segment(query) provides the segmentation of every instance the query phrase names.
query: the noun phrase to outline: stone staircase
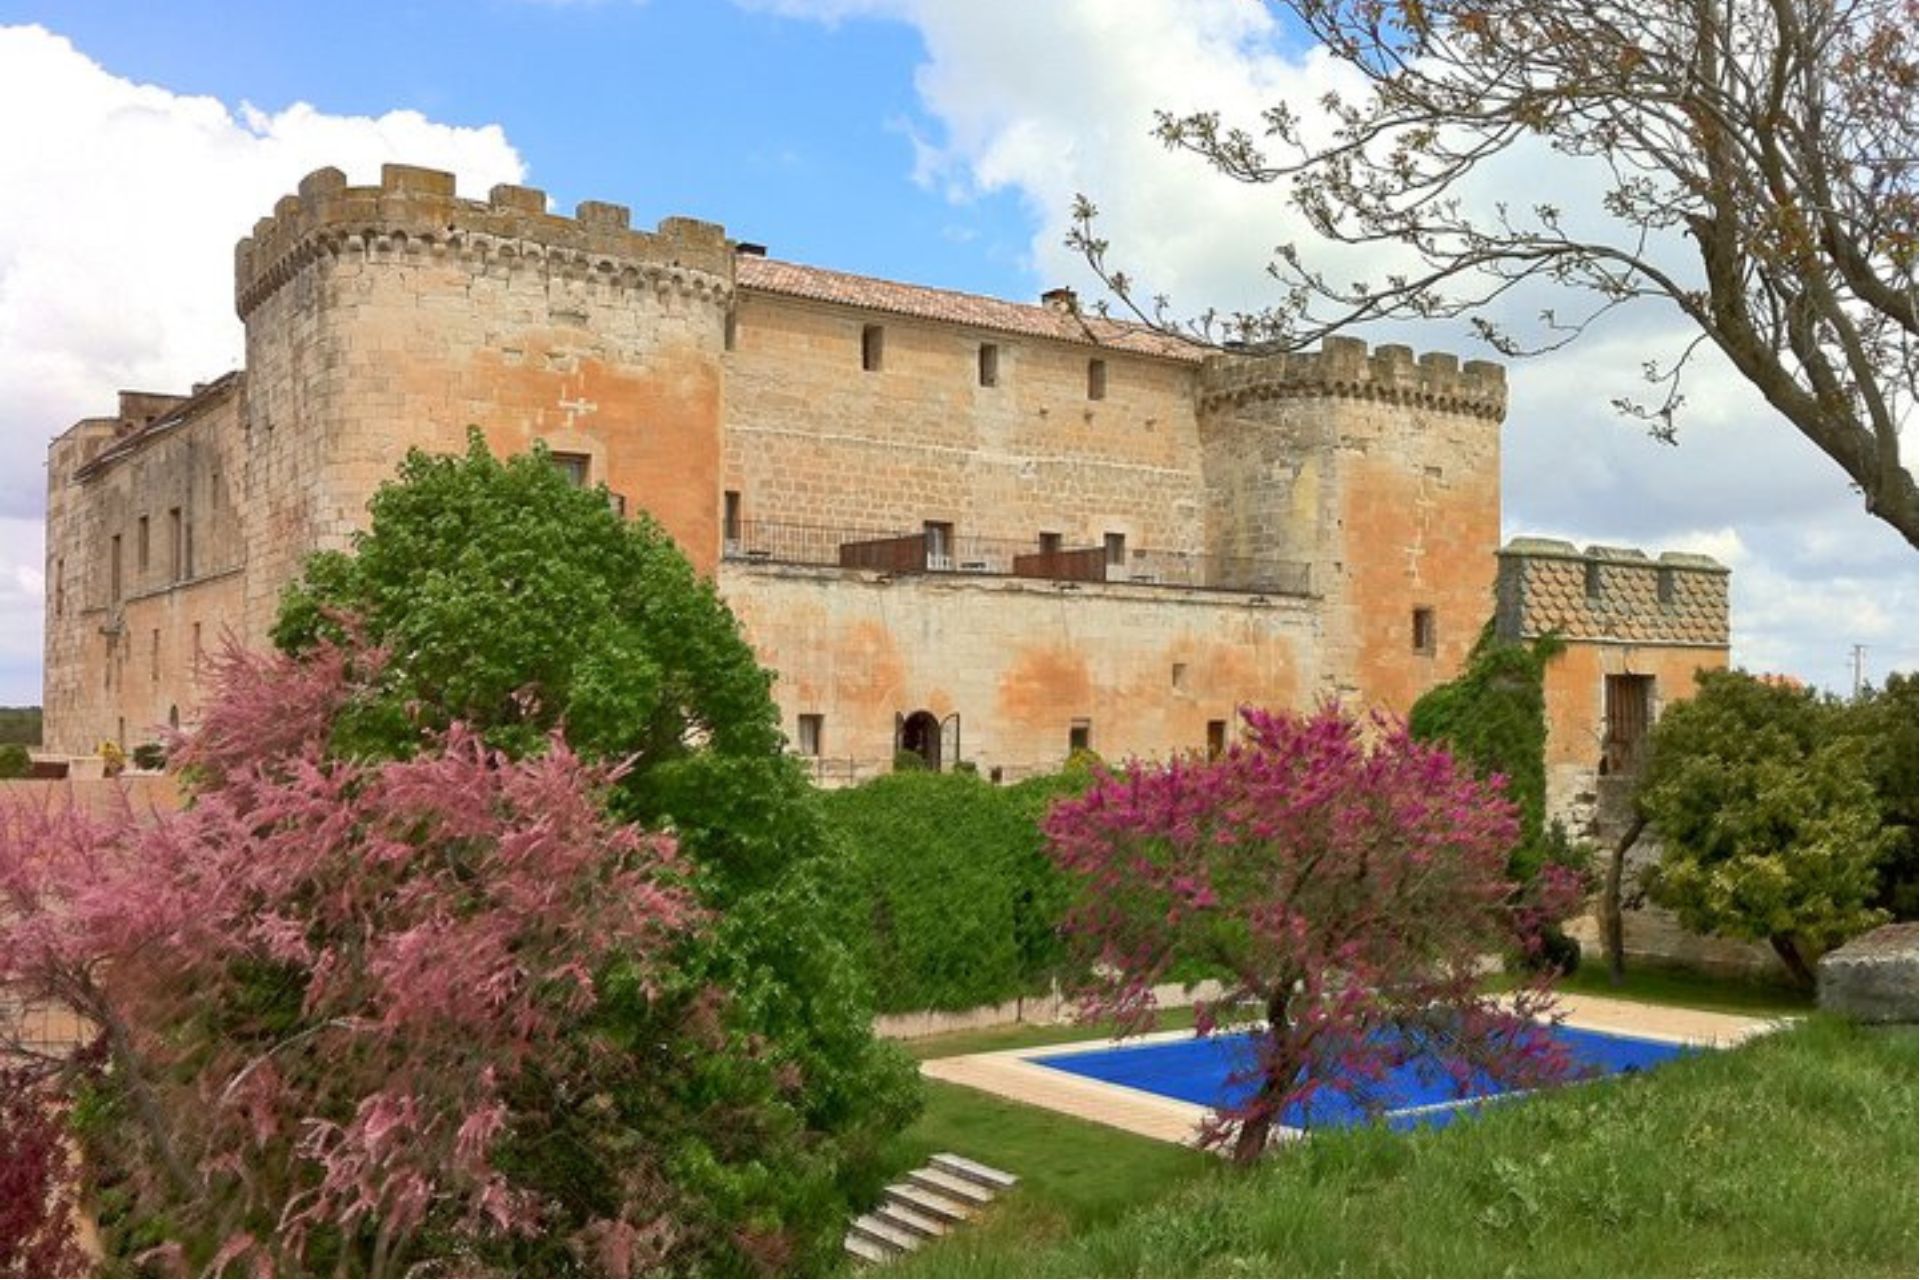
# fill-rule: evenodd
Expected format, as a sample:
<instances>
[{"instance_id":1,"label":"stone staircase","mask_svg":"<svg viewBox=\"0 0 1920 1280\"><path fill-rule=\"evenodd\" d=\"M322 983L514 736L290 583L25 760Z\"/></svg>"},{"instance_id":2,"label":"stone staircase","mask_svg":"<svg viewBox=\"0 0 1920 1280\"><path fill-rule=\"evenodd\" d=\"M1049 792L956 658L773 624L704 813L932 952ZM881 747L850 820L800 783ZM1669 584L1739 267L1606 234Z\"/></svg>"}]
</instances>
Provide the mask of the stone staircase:
<instances>
[{"instance_id":1,"label":"stone staircase","mask_svg":"<svg viewBox=\"0 0 1920 1280\"><path fill-rule=\"evenodd\" d=\"M1015 1176L950 1153L932 1155L929 1164L906 1175L903 1181L886 1187L880 1207L854 1220L843 1242L848 1253L870 1265L884 1264L919 1249L925 1242L939 1238L974 1215L1019 1181Z\"/></svg>"}]
</instances>

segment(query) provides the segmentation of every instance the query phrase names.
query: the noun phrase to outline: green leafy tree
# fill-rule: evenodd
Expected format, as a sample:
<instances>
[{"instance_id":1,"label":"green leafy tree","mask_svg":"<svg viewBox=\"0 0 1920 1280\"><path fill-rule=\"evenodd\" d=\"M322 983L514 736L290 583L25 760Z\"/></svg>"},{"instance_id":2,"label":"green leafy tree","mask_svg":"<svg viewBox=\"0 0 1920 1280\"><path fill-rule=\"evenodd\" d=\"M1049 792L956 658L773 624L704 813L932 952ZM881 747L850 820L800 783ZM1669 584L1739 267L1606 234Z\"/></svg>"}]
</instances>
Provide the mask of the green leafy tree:
<instances>
[{"instance_id":1,"label":"green leafy tree","mask_svg":"<svg viewBox=\"0 0 1920 1280\"><path fill-rule=\"evenodd\" d=\"M918 1105L917 1079L903 1053L871 1036L868 982L844 941L854 933L841 850L827 825L816 793L784 751L770 682L726 607L655 522L616 516L603 493L571 486L542 453L496 460L475 431L463 458L411 453L370 504L371 523L349 553L316 554L284 598L273 640L292 654L355 629L392 655L376 689L339 718L334 747L354 755L406 757L453 720L473 726L491 746L515 756L543 751L555 729L582 755L626 763L609 802L620 819L673 832L693 867L700 899L719 919L686 973L732 993L736 1032L761 1044L783 1072L806 1124L807 1175L794 1171L792 1197L815 1196L817 1220L830 1225L848 1196L868 1188L880 1143L910 1120Z\"/></svg>"},{"instance_id":2,"label":"green leafy tree","mask_svg":"<svg viewBox=\"0 0 1920 1280\"><path fill-rule=\"evenodd\" d=\"M1882 822L1899 836L1883 864L1874 905L1891 912L1896 919L1913 920L1917 913L1917 884L1920 880L1920 816L1915 812L1920 805L1920 676L1894 673L1880 690L1870 688L1840 710L1842 732L1862 738L1867 755L1867 775L1880 801Z\"/></svg>"},{"instance_id":3,"label":"green leafy tree","mask_svg":"<svg viewBox=\"0 0 1920 1280\"><path fill-rule=\"evenodd\" d=\"M1839 710L1811 691L1761 681L1743 672L1700 672L1696 695L1666 710L1653 732L1651 756L1637 802L1660 836L1664 852L1647 885L1652 900L1675 911L1683 925L1698 932L1770 944L1795 980L1811 986L1818 953L1884 920L1886 914L1869 905L1877 889L1879 869L1900 836L1883 822L1880 800L1866 774L1868 746L1860 736L1839 733Z\"/></svg>"},{"instance_id":4,"label":"green leafy tree","mask_svg":"<svg viewBox=\"0 0 1920 1280\"><path fill-rule=\"evenodd\" d=\"M26 747L16 743L0 744L0 779L16 779L30 777L32 770L31 757Z\"/></svg>"}]
</instances>

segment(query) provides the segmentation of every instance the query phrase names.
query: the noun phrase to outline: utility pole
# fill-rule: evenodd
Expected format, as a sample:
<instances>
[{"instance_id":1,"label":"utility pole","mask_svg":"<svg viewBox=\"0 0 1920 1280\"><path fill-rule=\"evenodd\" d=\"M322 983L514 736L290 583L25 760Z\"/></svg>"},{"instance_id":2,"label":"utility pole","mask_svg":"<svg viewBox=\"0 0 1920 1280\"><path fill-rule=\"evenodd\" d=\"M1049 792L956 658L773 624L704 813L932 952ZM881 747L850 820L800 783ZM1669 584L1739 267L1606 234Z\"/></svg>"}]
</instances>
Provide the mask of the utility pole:
<instances>
[{"instance_id":1,"label":"utility pole","mask_svg":"<svg viewBox=\"0 0 1920 1280\"><path fill-rule=\"evenodd\" d=\"M1853 680L1852 695L1856 700L1861 696L1864 684L1863 665L1867 646L1855 643L1852 647Z\"/></svg>"}]
</instances>

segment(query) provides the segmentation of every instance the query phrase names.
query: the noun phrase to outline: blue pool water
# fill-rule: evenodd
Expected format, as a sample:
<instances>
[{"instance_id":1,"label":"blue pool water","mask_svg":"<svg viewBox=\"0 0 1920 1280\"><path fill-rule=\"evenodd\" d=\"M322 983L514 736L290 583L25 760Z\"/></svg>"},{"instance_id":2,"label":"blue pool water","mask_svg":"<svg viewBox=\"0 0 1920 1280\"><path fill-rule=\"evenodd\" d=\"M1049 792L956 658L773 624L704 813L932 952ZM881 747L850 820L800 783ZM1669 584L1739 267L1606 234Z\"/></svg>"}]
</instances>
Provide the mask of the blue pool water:
<instances>
[{"instance_id":1,"label":"blue pool water","mask_svg":"<svg viewBox=\"0 0 1920 1280\"><path fill-rule=\"evenodd\" d=\"M1253 1063L1249 1038L1245 1033L1141 1045L1036 1056L1030 1060L1050 1068L1211 1108L1236 1104L1253 1094L1252 1081L1230 1079L1236 1070L1244 1071ZM1433 1059L1417 1059L1395 1070L1374 1092L1387 1123L1394 1128L1444 1124L1462 1109L1471 1110L1476 1101L1502 1092L1488 1080L1478 1092L1462 1097L1454 1083ZM1646 1070L1691 1051L1683 1046L1557 1026L1550 1034L1570 1052L1576 1077ZM1328 1091L1316 1095L1307 1106L1294 1105L1284 1112L1281 1123L1298 1128L1337 1126L1359 1122L1367 1114L1359 1102L1343 1093Z\"/></svg>"}]
</instances>

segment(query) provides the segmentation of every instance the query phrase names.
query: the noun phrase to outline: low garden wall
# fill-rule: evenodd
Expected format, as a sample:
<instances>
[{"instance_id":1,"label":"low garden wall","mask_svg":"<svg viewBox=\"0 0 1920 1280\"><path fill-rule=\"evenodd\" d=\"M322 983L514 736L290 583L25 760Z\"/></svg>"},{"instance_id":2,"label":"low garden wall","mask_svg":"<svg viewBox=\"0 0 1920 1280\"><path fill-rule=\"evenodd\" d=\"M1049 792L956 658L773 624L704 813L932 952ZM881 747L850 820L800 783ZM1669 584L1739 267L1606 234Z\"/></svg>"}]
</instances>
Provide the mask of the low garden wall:
<instances>
[{"instance_id":1,"label":"low garden wall","mask_svg":"<svg viewBox=\"0 0 1920 1280\"><path fill-rule=\"evenodd\" d=\"M873 1025L876 1034L889 1039L910 1040L938 1035L1013 1025L1061 1025L1073 1021L1076 1003L1056 990L1048 993L957 1011L927 1011L876 1015ZM1167 983L1153 989L1156 1003L1163 1008L1186 1008L1197 1002L1218 999L1222 989L1217 981L1205 980L1190 987Z\"/></svg>"}]
</instances>

